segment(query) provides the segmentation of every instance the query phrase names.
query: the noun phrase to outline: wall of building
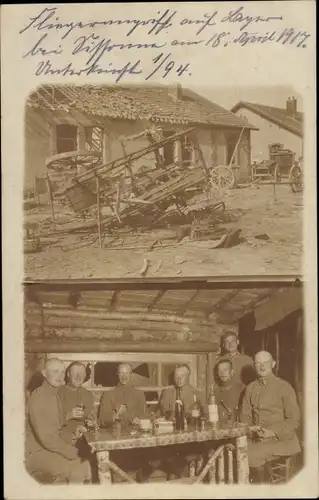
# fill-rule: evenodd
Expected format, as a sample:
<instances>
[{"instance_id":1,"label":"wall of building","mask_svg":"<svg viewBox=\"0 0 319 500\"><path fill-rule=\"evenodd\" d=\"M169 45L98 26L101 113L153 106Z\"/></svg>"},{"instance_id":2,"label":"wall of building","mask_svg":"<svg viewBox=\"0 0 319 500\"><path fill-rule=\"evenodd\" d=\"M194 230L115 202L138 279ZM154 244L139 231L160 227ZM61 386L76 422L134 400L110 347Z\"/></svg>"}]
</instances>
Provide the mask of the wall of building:
<instances>
[{"instance_id":1,"label":"wall of building","mask_svg":"<svg viewBox=\"0 0 319 500\"><path fill-rule=\"evenodd\" d=\"M49 124L41 115L31 110L27 110L25 117L25 179L24 183L26 188L34 188L34 181L36 176L43 176L46 172L46 166L45 162L47 157L51 155L51 133Z\"/></svg>"},{"instance_id":2,"label":"wall of building","mask_svg":"<svg viewBox=\"0 0 319 500\"><path fill-rule=\"evenodd\" d=\"M239 116L247 117L248 122L258 127L259 131L251 131L251 162L255 161L259 162L269 158L269 153L268 146L270 143L277 142L283 143L285 149L289 149L296 153L296 160L302 155L302 139L296 135L265 119L250 110L244 109L240 109L235 113Z\"/></svg>"},{"instance_id":3,"label":"wall of building","mask_svg":"<svg viewBox=\"0 0 319 500\"><path fill-rule=\"evenodd\" d=\"M54 135L54 126L51 127L48 121L41 114L36 111L29 109L26 114L25 153L25 185L29 188L33 188L35 176L44 176L46 172L45 160L55 152ZM123 157L125 153L132 153L150 145L148 139L145 135L132 140L127 140L128 138L139 134L151 126L151 122L122 120L108 120L108 124L105 130L103 142L103 159L104 163ZM210 167L214 165L225 165L227 160L227 131L202 128L197 131L197 136L206 164ZM246 135L244 134L238 149L236 161L241 166L240 176L246 178L249 161L249 148L246 144ZM153 152L134 162L134 171L138 170L142 167L153 168L155 156ZM167 124L159 124L157 128L174 133L190 128L189 126L179 126ZM55 116L54 120L64 124L63 112L59 112L59 120ZM174 154L176 159L180 153L180 148L175 147ZM70 117L66 114L64 123L70 123ZM97 125L92 118L92 126ZM123 141L125 146L123 150Z\"/></svg>"}]
</instances>

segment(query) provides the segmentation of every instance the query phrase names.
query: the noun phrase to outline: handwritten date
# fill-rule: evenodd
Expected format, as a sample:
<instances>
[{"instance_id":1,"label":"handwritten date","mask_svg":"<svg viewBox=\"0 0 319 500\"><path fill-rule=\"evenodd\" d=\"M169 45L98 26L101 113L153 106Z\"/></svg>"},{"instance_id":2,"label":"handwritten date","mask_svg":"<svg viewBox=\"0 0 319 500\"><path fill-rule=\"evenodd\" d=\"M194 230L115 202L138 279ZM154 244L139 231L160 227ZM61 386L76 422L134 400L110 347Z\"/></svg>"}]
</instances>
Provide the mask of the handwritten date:
<instances>
[{"instance_id":1,"label":"handwritten date","mask_svg":"<svg viewBox=\"0 0 319 500\"><path fill-rule=\"evenodd\" d=\"M152 62L155 67L148 76L146 76L145 80L149 80L153 76L161 71L162 73L162 78L166 78L171 71L175 71L178 76L184 75L185 73L191 76L190 69L190 63L182 64L175 61L171 58L171 53L166 55L163 53L161 53L153 59Z\"/></svg>"}]
</instances>

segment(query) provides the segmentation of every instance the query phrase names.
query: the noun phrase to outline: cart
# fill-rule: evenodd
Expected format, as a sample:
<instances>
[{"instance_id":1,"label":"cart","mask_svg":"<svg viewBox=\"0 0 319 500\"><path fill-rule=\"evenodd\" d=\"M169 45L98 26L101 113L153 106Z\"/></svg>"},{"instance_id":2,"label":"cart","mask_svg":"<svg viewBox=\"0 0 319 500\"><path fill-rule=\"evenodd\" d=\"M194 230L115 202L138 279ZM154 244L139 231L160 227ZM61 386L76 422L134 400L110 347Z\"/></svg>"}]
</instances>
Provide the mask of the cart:
<instances>
[{"instance_id":1,"label":"cart","mask_svg":"<svg viewBox=\"0 0 319 500\"><path fill-rule=\"evenodd\" d=\"M277 183L289 183L293 192L296 192L302 190L302 169L300 165L300 161L295 161L295 153L288 149L284 149L284 145L280 143L273 143L269 145L269 159L252 165L252 181L258 180L263 181L271 181Z\"/></svg>"},{"instance_id":2,"label":"cart","mask_svg":"<svg viewBox=\"0 0 319 500\"><path fill-rule=\"evenodd\" d=\"M145 130L144 134L148 139L148 145L103 165L101 155L92 152L78 151L56 155L47 159L47 169L51 195L52 213L54 219L54 203L61 200L69 205L77 219L69 228L64 224L63 231L73 231L93 228L97 222L100 234L102 228L113 228L125 225L133 227L141 224L151 226L164 219L168 208L173 206L180 215L186 214L187 205L198 193L207 193L207 186L211 186L213 195L207 198L207 204L212 207L212 196L214 196L214 187L218 186L223 189L231 188L234 184L234 174L229 167L217 166L211 169L207 166L194 129L188 129L165 138L155 138L152 130ZM180 141L186 137L190 138L194 148L194 160L191 164L176 160L169 165L165 164L161 153L166 144ZM137 167L145 156L149 159L151 154L154 158L151 167ZM102 214L101 209L106 213Z\"/></svg>"}]
</instances>

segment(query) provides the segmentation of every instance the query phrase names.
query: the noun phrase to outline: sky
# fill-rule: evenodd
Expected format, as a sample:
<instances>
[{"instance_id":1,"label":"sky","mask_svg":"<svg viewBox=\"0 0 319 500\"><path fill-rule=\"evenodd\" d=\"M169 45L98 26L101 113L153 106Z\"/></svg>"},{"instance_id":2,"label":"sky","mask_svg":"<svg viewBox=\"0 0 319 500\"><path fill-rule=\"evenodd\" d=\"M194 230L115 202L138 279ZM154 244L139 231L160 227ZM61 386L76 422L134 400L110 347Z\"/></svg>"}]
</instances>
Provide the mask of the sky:
<instances>
[{"instance_id":1,"label":"sky","mask_svg":"<svg viewBox=\"0 0 319 500\"><path fill-rule=\"evenodd\" d=\"M297 97L297 109L302 112L302 103L297 93L292 86L278 87L280 86L270 87L232 87L214 88L194 86L188 86L188 88L196 92L227 109L231 109L235 104L241 100L277 107L285 108L288 97Z\"/></svg>"}]
</instances>

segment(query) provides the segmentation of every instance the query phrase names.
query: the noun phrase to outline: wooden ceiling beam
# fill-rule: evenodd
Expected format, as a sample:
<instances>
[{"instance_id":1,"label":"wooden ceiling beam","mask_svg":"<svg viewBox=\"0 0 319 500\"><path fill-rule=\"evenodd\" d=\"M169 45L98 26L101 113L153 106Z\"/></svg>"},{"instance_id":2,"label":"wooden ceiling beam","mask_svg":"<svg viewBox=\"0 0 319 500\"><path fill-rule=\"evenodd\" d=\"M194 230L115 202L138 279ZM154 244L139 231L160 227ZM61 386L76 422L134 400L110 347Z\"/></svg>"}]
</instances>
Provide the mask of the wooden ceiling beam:
<instances>
[{"instance_id":1,"label":"wooden ceiling beam","mask_svg":"<svg viewBox=\"0 0 319 500\"><path fill-rule=\"evenodd\" d=\"M206 314L209 319L209 317L210 315L216 312L219 310L226 304L231 300L242 291L239 289L235 289L225 295L216 303L215 303L211 309L207 310Z\"/></svg>"},{"instance_id":2,"label":"wooden ceiling beam","mask_svg":"<svg viewBox=\"0 0 319 500\"><path fill-rule=\"evenodd\" d=\"M187 309L194 300L196 296L197 296L200 291L200 289L197 289L191 297L191 298L186 301L183 306L179 309L178 314L181 314L179 315L183 316Z\"/></svg>"},{"instance_id":3,"label":"wooden ceiling beam","mask_svg":"<svg viewBox=\"0 0 319 500\"><path fill-rule=\"evenodd\" d=\"M157 294L152 301L147 307L148 311L152 311L153 307L160 301L166 292L166 290L164 289L160 290L159 290Z\"/></svg>"},{"instance_id":4,"label":"wooden ceiling beam","mask_svg":"<svg viewBox=\"0 0 319 500\"><path fill-rule=\"evenodd\" d=\"M120 291L115 290L113 293L109 306L109 310L112 311L114 311L116 308L118 303Z\"/></svg>"},{"instance_id":5,"label":"wooden ceiling beam","mask_svg":"<svg viewBox=\"0 0 319 500\"><path fill-rule=\"evenodd\" d=\"M53 340L49 339L41 340L32 340L27 341L25 348L25 352L30 353L73 353L112 352L149 353L153 352L170 353L189 353L194 354L202 352L215 352L219 346L217 342L174 342L140 342L134 341L126 342L112 342L100 340L71 340Z\"/></svg>"}]
</instances>

